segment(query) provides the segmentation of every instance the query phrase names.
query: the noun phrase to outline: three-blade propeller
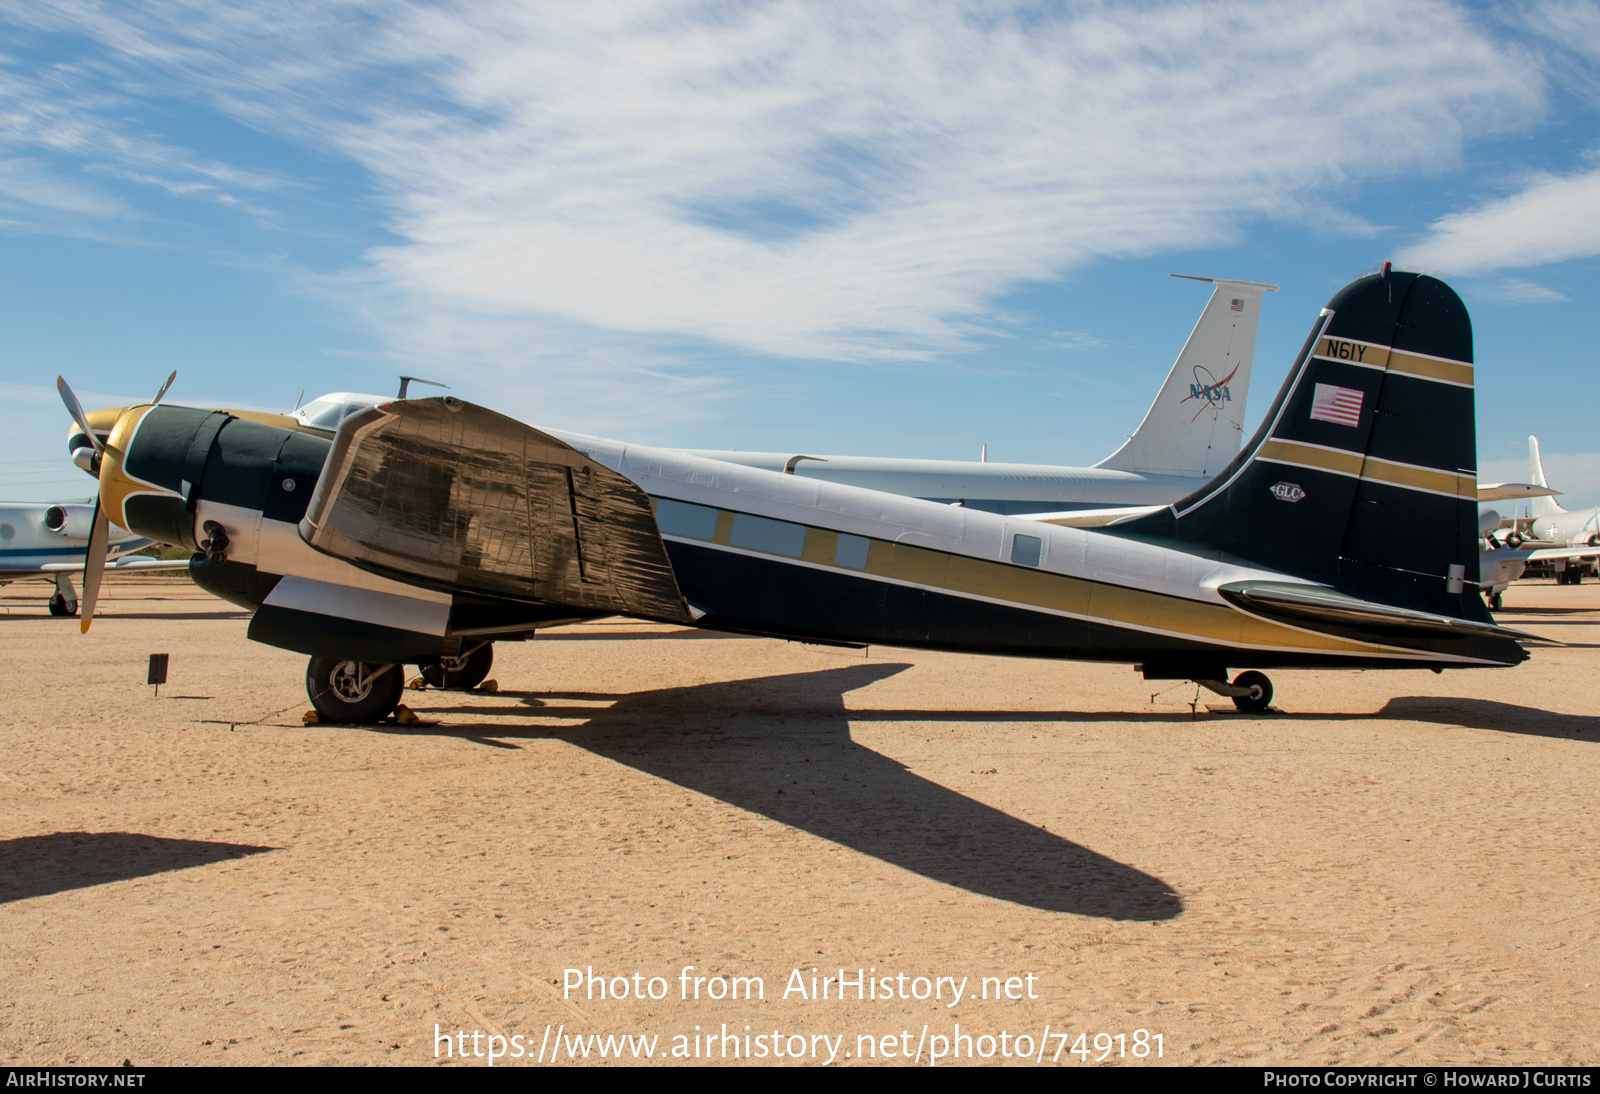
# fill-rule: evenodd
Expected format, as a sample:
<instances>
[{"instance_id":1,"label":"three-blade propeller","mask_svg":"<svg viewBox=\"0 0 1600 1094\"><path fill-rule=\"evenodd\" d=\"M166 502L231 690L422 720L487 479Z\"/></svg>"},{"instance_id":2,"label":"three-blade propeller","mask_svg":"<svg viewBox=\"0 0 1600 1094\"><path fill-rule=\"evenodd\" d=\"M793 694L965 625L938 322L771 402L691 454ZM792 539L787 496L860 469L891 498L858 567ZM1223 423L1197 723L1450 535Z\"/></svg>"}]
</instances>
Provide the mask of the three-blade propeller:
<instances>
[{"instance_id":1,"label":"three-blade propeller","mask_svg":"<svg viewBox=\"0 0 1600 1094\"><path fill-rule=\"evenodd\" d=\"M109 544L109 517L97 491L91 533L86 552L82 594L80 598L80 633L87 633L92 622L106 564ZM68 412L93 446L96 456L94 463L98 475L102 477L114 470L121 460L121 453L98 435L91 425L81 403L64 378L58 376L57 387ZM160 388L151 405L158 404L170 388L176 377L175 369Z\"/></svg>"}]
</instances>

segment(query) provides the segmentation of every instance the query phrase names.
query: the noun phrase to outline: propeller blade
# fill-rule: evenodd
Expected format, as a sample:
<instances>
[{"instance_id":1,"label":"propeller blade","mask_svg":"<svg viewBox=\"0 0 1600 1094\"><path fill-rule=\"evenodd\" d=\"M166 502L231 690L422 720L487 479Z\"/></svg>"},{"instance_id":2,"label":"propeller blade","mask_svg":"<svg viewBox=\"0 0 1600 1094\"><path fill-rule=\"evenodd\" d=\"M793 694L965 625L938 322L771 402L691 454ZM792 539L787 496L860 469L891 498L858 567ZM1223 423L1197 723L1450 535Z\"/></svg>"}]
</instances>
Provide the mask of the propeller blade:
<instances>
[{"instance_id":1,"label":"propeller blade","mask_svg":"<svg viewBox=\"0 0 1600 1094\"><path fill-rule=\"evenodd\" d=\"M175 369L169 376L152 401L152 404L159 404L175 380L177 373Z\"/></svg>"},{"instance_id":2,"label":"propeller blade","mask_svg":"<svg viewBox=\"0 0 1600 1094\"><path fill-rule=\"evenodd\" d=\"M92 622L105 565L109 538L109 518L97 495L91 535L87 549L83 579L83 590L80 599L80 632L86 634Z\"/></svg>"},{"instance_id":3,"label":"propeller blade","mask_svg":"<svg viewBox=\"0 0 1600 1094\"><path fill-rule=\"evenodd\" d=\"M104 454L106 446L89 424L87 417L78 399L63 377L58 376L57 387L66 409L90 440L97 453Z\"/></svg>"}]
</instances>

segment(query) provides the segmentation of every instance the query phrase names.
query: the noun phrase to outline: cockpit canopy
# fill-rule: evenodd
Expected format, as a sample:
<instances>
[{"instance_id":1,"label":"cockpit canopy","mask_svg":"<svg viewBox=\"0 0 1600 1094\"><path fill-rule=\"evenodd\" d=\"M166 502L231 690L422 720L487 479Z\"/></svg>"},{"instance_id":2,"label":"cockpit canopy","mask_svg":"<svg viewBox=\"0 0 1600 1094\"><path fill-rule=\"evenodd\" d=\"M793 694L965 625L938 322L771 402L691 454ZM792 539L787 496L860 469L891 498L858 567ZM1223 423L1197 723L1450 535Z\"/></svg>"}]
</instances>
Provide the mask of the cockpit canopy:
<instances>
[{"instance_id":1,"label":"cockpit canopy","mask_svg":"<svg viewBox=\"0 0 1600 1094\"><path fill-rule=\"evenodd\" d=\"M332 392L319 397L295 410L290 416L306 427L334 432L343 420L353 414L383 403L392 401L392 397L346 392Z\"/></svg>"}]
</instances>

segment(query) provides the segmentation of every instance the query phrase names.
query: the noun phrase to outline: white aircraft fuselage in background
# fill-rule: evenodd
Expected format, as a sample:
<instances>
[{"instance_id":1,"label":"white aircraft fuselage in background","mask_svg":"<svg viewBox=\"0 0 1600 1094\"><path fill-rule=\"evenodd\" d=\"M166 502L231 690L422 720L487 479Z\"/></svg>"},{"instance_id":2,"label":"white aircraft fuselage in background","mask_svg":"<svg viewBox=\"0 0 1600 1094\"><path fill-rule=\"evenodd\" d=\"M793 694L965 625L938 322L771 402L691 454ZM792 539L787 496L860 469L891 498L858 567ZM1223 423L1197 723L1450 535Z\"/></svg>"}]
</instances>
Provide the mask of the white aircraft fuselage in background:
<instances>
[{"instance_id":1,"label":"white aircraft fuselage in background","mask_svg":"<svg viewBox=\"0 0 1600 1094\"><path fill-rule=\"evenodd\" d=\"M1238 453L1263 292L1277 287L1253 282L1195 278L1214 284L1213 294L1139 428L1116 452L1093 467L762 452L683 450L694 456L1007 515L1048 515L1064 511L1164 506L1194 491L1217 473Z\"/></svg>"},{"instance_id":2,"label":"white aircraft fuselage in background","mask_svg":"<svg viewBox=\"0 0 1600 1094\"><path fill-rule=\"evenodd\" d=\"M93 517L93 503L0 503L0 585L27 578L53 579L58 589L48 604L53 615L74 615L77 611L78 596L71 575L83 570ZM108 561L150 545L152 541L112 525L107 551ZM186 567L186 562L141 566L141 562L157 563L155 559L140 559L112 565L110 569L172 569Z\"/></svg>"}]
</instances>

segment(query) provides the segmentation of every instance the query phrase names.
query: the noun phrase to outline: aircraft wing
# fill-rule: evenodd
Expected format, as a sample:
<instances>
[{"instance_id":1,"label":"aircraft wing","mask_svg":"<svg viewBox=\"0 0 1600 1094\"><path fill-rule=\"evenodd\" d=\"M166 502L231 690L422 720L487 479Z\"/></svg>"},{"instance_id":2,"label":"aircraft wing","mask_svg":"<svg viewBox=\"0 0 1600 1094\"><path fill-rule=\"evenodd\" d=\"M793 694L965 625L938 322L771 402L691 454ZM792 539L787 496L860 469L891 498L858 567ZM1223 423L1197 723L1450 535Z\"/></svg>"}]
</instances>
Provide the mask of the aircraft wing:
<instances>
[{"instance_id":1,"label":"aircraft wing","mask_svg":"<svg viewBox=\"0 0 1600 1094\"><path fill-rule=\"evenodd\" d=\"M1477 499L1480 504L1501 501L1560 495L1562 493L1546 486L1518 483L1499 483L1495 484L1480 484L1477 489Z\"/></svg>"},{"instance_id":2,"label":"aircraft wing","mask_svg":"<svg viewBox=\"0 0 1600 1094\"><path fill-rule=\"evenodd\" d=\"M157 571L188 570L190 560L163 560L145 556L137 558L128 557L108 562L105 568L108 572L137 571ZM41 565L36 572L45 573L70 572L82 572L85 566L81 561L72 563L49 563Z\"/></svg>"},{"instance_id":3,"label":"aircraft wing","mask_svg":"<svg viewBox=\"0 0 1600 1094\"><path fill-rule=\"evenodd\" d=\"M433 589L580 608L680 623L692 622L658 532L650 499L635 483L552 436L497 413L450 397L387 403L347 418L340 428L300 530L302 538L315 549L386 576Z\"/></svg>"},{"instance_id":4,"label":"aircraft wing","mask_svg":"<svg viewBox=\"0 0 1600 1094\"><path fill-rule=\"evenodd\" d=\"M1529 561L1536 560L1548 560L1587 557L1600 557L1600 547L1584 546L1586 547L1544 548L1520 552L1520 556Z\"/></svg>"}]
</instances>

